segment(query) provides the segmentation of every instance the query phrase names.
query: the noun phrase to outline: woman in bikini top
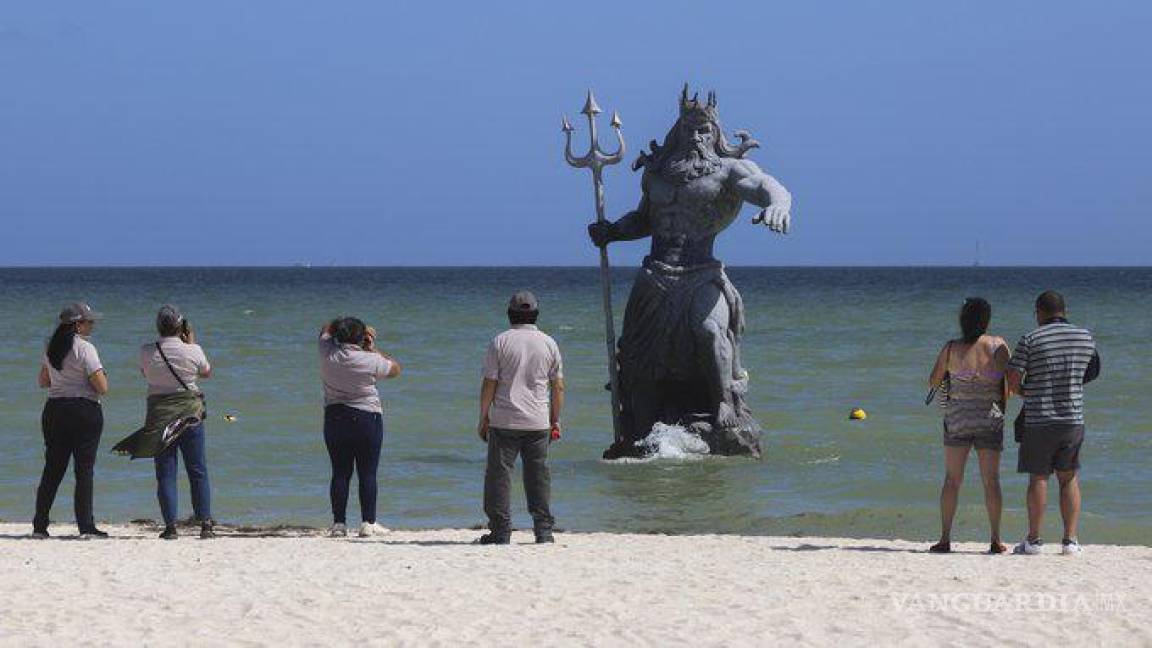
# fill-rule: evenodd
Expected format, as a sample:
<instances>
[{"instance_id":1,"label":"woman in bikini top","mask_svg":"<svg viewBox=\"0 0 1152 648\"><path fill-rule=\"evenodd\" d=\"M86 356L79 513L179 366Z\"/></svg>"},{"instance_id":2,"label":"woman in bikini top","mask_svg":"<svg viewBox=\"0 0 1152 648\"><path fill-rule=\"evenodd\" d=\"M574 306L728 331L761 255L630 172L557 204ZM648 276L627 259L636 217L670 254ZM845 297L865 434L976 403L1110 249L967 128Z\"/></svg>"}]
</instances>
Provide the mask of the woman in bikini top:
<instances>
[{"instance_id":1,"label":"woman in bikini top","mask_svg":"<svg viewBox=\"0 0 1152 648\"><path fill-rule=\"evenodd\" d=\"M940 542L930 548L932 552L945 553L950 551L951 528L956 509L965 466L970 449L975 447L978 457L985 490L985 503L991 527L990 553L1001 553L1006 550L999 533L1002 503L999 475L1000 456L1003 448L1003 426L1006 397L1004 377L1010 354L1007 344L1003 338L986 334L991 317L991 305L983 298L968 298L962 306L959 319L963 337L948 342L940 351L929 378L930 387L941 387L941 405L944 410L943 442L945 447L946 474L940 497L942 530Z\"/></svg>"}]
</instances>

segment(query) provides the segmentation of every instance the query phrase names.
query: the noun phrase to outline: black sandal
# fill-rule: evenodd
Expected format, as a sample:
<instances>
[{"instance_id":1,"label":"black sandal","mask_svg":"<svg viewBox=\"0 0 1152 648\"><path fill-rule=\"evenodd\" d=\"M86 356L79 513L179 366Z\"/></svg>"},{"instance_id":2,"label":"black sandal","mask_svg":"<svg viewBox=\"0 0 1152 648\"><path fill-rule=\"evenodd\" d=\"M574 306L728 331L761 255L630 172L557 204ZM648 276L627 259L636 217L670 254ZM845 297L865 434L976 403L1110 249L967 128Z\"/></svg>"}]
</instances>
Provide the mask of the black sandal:
<instances>
[{"instance_id":1,"label":"black sandal","mask_svg":"<svg viewBox=\"0 0 1152 648\"><path fill-rule=\"evenodd\" d=\"M939 553L937 554L951 553L950 542L942 541L932 546L928 549L930 553Z\"/></svg>"}]
</instances>

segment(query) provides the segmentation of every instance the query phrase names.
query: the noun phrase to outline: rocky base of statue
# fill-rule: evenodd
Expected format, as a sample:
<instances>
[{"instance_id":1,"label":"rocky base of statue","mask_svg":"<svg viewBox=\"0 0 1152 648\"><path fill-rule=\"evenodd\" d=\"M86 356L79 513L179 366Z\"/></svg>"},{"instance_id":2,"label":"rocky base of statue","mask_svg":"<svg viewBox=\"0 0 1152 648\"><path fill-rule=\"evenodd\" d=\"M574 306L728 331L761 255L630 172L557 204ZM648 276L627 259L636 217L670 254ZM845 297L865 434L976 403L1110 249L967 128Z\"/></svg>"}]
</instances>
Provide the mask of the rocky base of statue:
<instances>
[{"instance_id":1,"label":"rocky base of statue","mask_svg":"<svg viewBox=\"0 0 1152 648\"><path fill-rule=\"evenodd\" d=\"M684 433L700 440L700 447L707 447L707 454L727 456L745 456L755 458L761 458L761 429L758 423L749 416L742 416L736 426L722 428L715 425L711 416L701 414L689 417L693 420L679 422L675 425L682 428ZM650 434L640 438L628 438L614 444L604 451L603 458L609 460L624 458L644 458L652 455L658 446L648 441L656 432L655 428L664 426L658 423Z\"/></svg>"}]
</instances>

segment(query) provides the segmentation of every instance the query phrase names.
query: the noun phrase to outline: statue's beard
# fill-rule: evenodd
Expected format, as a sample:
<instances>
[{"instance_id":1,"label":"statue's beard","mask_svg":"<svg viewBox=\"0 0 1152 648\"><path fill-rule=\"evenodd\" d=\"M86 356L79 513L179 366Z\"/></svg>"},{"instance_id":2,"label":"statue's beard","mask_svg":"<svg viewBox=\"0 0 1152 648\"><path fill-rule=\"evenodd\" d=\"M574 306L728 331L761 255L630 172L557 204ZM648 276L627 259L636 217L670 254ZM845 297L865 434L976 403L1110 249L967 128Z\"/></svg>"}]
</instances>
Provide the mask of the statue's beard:
<instances>
[{"instance_id":1,"label":"statue's beard","mask_svg":"<svg viewBox=\"0 0 1152 648\"><path fill-rule=\"evenodd\" d=\"M715 172L721 166L720 157L705 144L695 142L671 156L665 164L664 173L673 180L681 184L688 182Z\"/></svg>"}]
</instances>

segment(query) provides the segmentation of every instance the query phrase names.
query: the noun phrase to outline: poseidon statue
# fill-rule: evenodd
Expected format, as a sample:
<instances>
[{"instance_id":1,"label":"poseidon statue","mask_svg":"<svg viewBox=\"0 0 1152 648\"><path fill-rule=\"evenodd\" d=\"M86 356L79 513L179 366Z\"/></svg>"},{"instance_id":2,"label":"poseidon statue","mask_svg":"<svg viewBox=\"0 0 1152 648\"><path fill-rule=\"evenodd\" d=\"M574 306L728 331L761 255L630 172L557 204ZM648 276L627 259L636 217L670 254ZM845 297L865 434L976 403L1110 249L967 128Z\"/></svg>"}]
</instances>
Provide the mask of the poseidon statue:
<instances>
[{"instance_id":1,"label":"poseidon statue","mask_svg":"<svg viewBox=\"0 0 1152 648\"><path fill-rule=\"evenodd\" d=\"M702 102L697 95L689 98L687 84L680 98L679 117L661 145L652 140L649 152L640 154L632 169L643 169L640 206L613 222L594 223L587 228L595 246L652 237L650 253L644 260L629 297L617 353L622 435L604 454L606 458L643 454L641 442L657 423L677 424L706 441L712 454L760 456L760 428L747 405L748 375L741 363L740 344L745 324L743 300L712 251L716 236L736 220L745 201L762 208L752 222L779 234L789 233L791 197L787 189L744 156L759 145L744 130L734 133L739 141L731 144L721 129L714 92Z\"/></svg>"}]
</instances>

